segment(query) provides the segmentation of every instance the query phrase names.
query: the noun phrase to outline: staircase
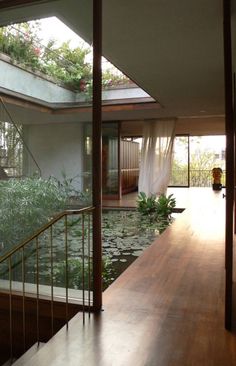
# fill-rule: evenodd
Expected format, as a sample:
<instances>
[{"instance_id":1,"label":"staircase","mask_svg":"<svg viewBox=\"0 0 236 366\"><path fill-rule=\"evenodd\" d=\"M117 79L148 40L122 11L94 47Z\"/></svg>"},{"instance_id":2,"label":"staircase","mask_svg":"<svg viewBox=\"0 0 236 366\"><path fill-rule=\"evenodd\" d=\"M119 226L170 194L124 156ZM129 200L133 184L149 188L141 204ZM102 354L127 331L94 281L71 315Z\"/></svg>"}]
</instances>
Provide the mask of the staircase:
<instances>
[{"instance_id":1,"label":"staircase","mask_svg":"<svg viewBox=\"0 0 236 366\"><path fill-rule=\"evenodd\" d=\"M90 244L91 238L90 224L94 207L87 207L82 209L64 211L55 216L32 236L0 257L0 365L5 366L13 364L17 366L24 365L39 349L45 343L55 335L64 325L68 325L69 320L81 311L84 320L85 311L93 311L93 269L92 264L93 252ZM71 226L77 231L76 249L77 255L76 259L79 263L77 275L80 267L80 274L76 281L77 285L75 289L69 281L73 276L73 263L69 249L69 245L71 238ZM62 250L62 258L57 257L58 239ZM60 277L55 277L58 270L57 262L60 262Z\"/></svg>"}]
</instances>

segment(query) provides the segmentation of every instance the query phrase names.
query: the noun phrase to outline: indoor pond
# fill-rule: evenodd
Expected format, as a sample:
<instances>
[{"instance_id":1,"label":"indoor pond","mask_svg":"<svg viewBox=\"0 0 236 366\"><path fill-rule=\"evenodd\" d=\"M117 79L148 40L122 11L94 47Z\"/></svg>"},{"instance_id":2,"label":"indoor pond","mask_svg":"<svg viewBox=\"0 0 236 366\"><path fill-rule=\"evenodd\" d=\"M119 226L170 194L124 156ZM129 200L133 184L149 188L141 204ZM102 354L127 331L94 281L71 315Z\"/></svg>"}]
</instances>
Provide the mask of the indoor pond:
<instances>
[{"instance_id":1,"label":"indoor pond","mask_svg":"<svg viewBox=\"0 0 236 366\"><path fill-rule=\"evenodd\" d=\"M103 213L102 227L103 237L103 255L111 261L114 273L114 277L117 278L152 242L156 236L166 228L167 224L166 220L162 220L159 222L151 222L148 216L143 216L135 210L121 210L116 209L112 210L104 210Z\"/></svg>"},{"instance_id":2,"label":"indoor pond","mask_svg":"<svg viewBox=\"0 0 236 366\"><path fill-rule=\"evenodd\" d=\"M39 272L39 280L40 284L64 287L66 282L66 276L65 245L67 245L68 255L68 261L67 263L69 271L68 282L70 288L81 289L83 281L86 289L90 280L92 269L92 217L88 215L84 215L84 219L79 215L68 216L66 227L64 219L58 222L54 225L52 230L41 235L38 240L38 244L35 241L28 244L24 251L24 255L25 261L24 265L25 281L31 283L36 283L36 270L37 266L36 247L37 244L39 249L39 258L38 262ZM118 277L152 242L170 223L165 220L161 220L152 222L149 217L141 215L137 210L133 209L104 209L102 216L103 265L103 275L104 289ZM22 277L22 253L18 254L12 259L15 264L14 271L12 277L15 281L20 281ZM8 278L7 268L3 266L0 269L0 276L3 280ZM84 253L84 265L81 259ZM53 271L51 271L51 263L53 266Z\"/></svg>"}]
</instances>

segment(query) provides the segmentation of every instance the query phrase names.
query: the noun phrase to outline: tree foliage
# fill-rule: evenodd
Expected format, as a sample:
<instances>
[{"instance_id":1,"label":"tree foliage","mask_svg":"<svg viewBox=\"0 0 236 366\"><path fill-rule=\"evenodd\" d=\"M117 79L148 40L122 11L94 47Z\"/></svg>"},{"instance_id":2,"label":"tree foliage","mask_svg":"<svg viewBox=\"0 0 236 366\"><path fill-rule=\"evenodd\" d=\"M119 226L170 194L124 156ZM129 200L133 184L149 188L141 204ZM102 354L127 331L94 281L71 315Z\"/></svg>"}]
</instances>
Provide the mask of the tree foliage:
<instances>
[{"instance_id":1,"label":"tree foliage","mask_svg":"<svg viewBox=\"0 0 236 366\"><path fill-rule=\"evenodd\" d=\"M42 46L42 41L39 36L40 22L36 21L35 22L23 23L12 26L8 26L0 28L0 51L10 56L13 61L23 66L29 67L34 71L39 71L51 77L56 81L62 83L66 86L76 91L91 92L92 78L92 65L87 61L87 57L91 52L90 47L80 47L72 48L69 40L58 47L53 39L49 40L46 46ZM128 82L129 78L111 68L103 72L103 85L106 86Z\"/></svg>"},{"instance_id":2,"label":"tree foliage","mask_svg":"<svg viewBox=\"0 0 236 366\"><path fill-rule=\"evenodd\" d=\"M8 55L15 61L19 63L32 68L32 69L40 68L40 61L39 56L40 50L38 46L40 40L37 35L37 31L39 26L38 22L33 23L35 24L24 23L13 26L9 26L0 28L0 51Z\"/></svg>"},{"instance_id":3,"label":"tree foliage","mask_svg":"<svg viewBox=\"0 0 236 366\"><path fill-rule=\"evenodd\" d=\"M195 144L195 148L191 149L190 160L190 186L201 187L207 187L211 186L212 182L212 168L220 166L224 171L224 160L220 160L215 152L201 147L201 137L193 137L193 144ZM173 160L172 168L171 185L179 185L179 186L188 184L188 167L187 158L184 159L182 152L184 151L183 148L186 144L186 151L184 154L187 157L187 147L186 140L183 138L178 137L178 145L179 143L181 153L178 154L178 147Z\"/></svg>"},{"instance_id":4,"label":"tree foliage","mask_svg":"<svg viewBox=\"0 0 236 366\"><path fill-rule=\"evenodd\" d=\"M80 90L81 86L81 80L84 80L87 86L91 85L92 77L92 69L90 64L85 61L87 56L90 52L89 48L80 48L78 47L74 49L70 49L70 42L64 42L60 47L56 47L55 41L51 40L47 45L44 51L42 59L42 71L56 79L61 81L69 87L75 90Z\"/></svg>"}]
</instances>

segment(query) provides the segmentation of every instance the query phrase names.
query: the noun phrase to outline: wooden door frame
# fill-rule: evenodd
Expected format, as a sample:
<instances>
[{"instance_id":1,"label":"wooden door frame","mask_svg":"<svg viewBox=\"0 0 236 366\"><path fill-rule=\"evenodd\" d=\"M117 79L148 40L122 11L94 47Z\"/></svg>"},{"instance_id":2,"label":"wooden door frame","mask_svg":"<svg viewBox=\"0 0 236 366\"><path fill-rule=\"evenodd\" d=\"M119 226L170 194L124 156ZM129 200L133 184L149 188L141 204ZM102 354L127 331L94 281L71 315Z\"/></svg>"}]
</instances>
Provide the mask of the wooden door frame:
<instances>
[{"instance_id":1,"label":"wooden door frame","mask_svg":"<svg viewBox=\"0 0 236 366\"><path fill-rule=\"evenodd\" d=\"M225 87L225 119L226 141L226 212L225 243L225 263L226 271L225 294L225 327L227 330L231 330L232 324L232 299L233 265L233 223L234 187L234 141L233 94L233 85L232 62L232 53L231 30L231 0L223 0L223 18L224 54L224 65Z\"/></svg>"}]
</instances>

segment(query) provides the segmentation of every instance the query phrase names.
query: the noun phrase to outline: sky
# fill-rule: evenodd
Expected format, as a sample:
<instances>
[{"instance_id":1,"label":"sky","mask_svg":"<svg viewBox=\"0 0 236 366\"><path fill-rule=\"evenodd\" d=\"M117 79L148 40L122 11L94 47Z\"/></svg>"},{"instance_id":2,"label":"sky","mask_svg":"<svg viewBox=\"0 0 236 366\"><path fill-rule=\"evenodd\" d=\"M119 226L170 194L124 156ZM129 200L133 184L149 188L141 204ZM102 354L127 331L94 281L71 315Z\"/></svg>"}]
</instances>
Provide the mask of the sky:
<instances>
[{"instance_id":1,"label":"sky","mask_svg":"<svg viewBox=\"0 0 236 366\"><path fill-rule=\"evenodd\" d=\"M42 39L42 44L46 45L50 39L56 40L58 46L64 42L70 40L70 44L72 48L81 47L87 47L91 46L87 43L73 31L57 18L55 17L51 17L49 18L45 18L40 20L41 27L41 31L38 36ZM113 66L104 58L102 58L102 65L103 69L108 69ZM88 54L86 62L92 62L92 54Z\"/></svg>"},{"instance_id":2,"label":"sky","mask_svg":"<svg viewBox=\"0 0 236 366\"><path fill-rule=\"evenodd\" d=\"M208 151L221 152L222 149L225 150L226 142L225 136L220 135L218 136L203 136L198 140L199 139L195 139L191 141L191 145L192 151L196 149L200 148L203 150Z\"/></svg>"},{"instance_id":3,"label":"sky","mask_svg":"<svg viewBox=\"0 0 236 366\"><path fill-rule=\"evenodd\" d=\"M40 20L42 30L41 31L39 35L42 39L44 44L45 44L51 39L55 39L58 43L58 45L66 41L71 40L71 45L73 48L83 46L81 45L90 46L85 42L74 32L57 18L55 17L51 17L49 18L45 18Z\"/></svg>"}]
</instances>

